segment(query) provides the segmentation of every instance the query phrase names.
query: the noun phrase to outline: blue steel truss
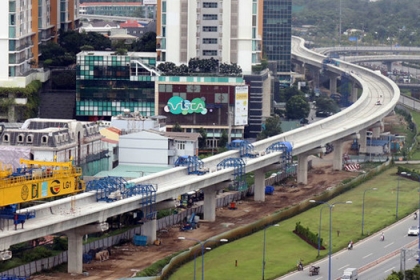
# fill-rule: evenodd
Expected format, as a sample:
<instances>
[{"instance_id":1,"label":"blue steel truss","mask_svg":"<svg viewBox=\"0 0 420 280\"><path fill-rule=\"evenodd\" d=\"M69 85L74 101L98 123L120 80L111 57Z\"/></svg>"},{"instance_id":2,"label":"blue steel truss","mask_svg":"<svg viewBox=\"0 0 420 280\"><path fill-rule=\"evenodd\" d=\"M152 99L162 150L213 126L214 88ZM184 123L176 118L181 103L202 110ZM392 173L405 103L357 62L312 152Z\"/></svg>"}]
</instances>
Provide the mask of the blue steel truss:
<instances>
[{"instance_id":1,"label":"blue steel truss","mask_svg":"<svg viewBox=\"0 0 420 280\"><path fill-rule=\"evenodd\" d=\"M254 146L246 140L233 140L232 142L227 144L227 149L230 150L239 150L241 158L242 157L247 157L254 158L258 156L259 154L255 152L254 151Z\"/></svg>"},{"instance_id":2,"label":"blue steel truss","mask_svg":"<svg viewBox=\"0 0 420 280\"><path fill-rule=\"evenodd\" d=\"M154 219L156 215L155 205L156 201L156 195L157 187L150 185L136 185L128 183L124 178L120 177L115 177L109 176L87 182L86 191L96 191L96 198L97 202L101 201L110 202L138 195L142 196L140 202L140 206L144 214L144 217L148 219Z\"/></svg>"},{"instance_id":3,"label":"blue steel truss","mask_svg":"<svg viewBox=\"0 0 420 280\"><path fill-rule=\"evenodd\" d=\"M187 171L189 175L192 174L202 175L208 172L208 168L204 168L204 162L196 156L180 156L175 162L174 164L176 167L181 166L187 166Z\"/></svg>"},{"instance_id":4,"label":"blue steel truss","mask_svg":"<svg viewBox=\"0 0 420 280\"><path fill-rule=\"evenodd\" d=\"M280 151L282 152L281 157L281 159L280 163L284 164L282 165L287 165L292 162L292 154L293 148L291 143L286 141L281 141L272 144L267 148L266 149L266 153L272 153L270 152Z\"/></svg>"},{"instance_id":5,"label":"blue steel truss","mask_svg":"<svg viewBox=\"0 0 420 280\"><path fill-rule=\"evenodd\" d=\"M228 158L226 159L225 159L217 165L217 169L219 170L221 169L233 167L234 168L232 184L229 188L233 190L240 191L246 190L248 187L246 182L245 169L245 163L243 159L241 158Z\"/></svg>"}]
</instances>

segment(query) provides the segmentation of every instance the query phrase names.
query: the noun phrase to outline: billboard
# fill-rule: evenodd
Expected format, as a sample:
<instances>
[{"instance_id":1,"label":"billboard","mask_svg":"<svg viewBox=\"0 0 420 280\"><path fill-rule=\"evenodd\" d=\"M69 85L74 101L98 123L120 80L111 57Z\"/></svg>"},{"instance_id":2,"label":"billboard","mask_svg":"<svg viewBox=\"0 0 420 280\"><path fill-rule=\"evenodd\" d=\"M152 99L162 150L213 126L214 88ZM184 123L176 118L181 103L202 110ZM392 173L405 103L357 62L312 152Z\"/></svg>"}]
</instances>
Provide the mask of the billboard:
<instances>
[{"instance_id":1,"label":"billboard","mask_svg":"<svg viewBox=\"0 0 420 280\"><path fill-rule=\"evenodd\" d=\"M236 86L235 89L235 111L234 118L235 122L234 125L247 125L248 117L248 86Z\"/></svg>"}]
</instances>

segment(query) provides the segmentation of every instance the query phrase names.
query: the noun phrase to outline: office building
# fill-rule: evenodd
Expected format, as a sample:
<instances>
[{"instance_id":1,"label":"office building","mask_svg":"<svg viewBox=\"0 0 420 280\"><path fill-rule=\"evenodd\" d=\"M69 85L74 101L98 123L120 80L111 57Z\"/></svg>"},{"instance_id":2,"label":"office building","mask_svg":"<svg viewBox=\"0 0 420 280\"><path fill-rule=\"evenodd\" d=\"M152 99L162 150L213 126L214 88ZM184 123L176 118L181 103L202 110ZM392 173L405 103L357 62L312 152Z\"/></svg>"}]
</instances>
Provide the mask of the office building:
<instances>
[{"instance_id":1,"label":"office building","mask_svg":"<svg viewBox=\"0 0 420 280\"><path fill-rule=\"evenodd\" d=\"M264 0L263 17L263 52L268 61L274 61L277 65L275 74L278 77L280 86L290 86L291 58L291 26L292 4L292 0Z\"/></svg>"},{"instance_id":2,"label":"office building","mask_svg":"<svg viewBox=\"0 0 420 280\"><path fill-rule=\"evenodd\" d=\"M39 46L51 41L56 41L59 30L65 31L77 28L78 24L78 20L79 0L9 0L4 2L6 8L0 10L0 61L2 62L0 66L0 87L24 87L34 80L47 81L49 72L39 70L35 71L32 67L36 67L40 55Z\"/></svg>"},{"instance_id":3,"label":"office building","mask_svg":"<svg viewBox=\"0 0 420 280\"><path fill-rule=\"evenodd\" d=\"M103 51L89 52L82 51L77 56L76 79L76 118L78 119L94 121L100 119L109 119L113 116L124 113L127 109L130 112L137 112L143 116L151 116L155 115L154 94L154 80L159 74L154 68L156 61L156 53L138 53L134 52L126 54L120 54L110 51Z\"/></svg>"}]
</instances>

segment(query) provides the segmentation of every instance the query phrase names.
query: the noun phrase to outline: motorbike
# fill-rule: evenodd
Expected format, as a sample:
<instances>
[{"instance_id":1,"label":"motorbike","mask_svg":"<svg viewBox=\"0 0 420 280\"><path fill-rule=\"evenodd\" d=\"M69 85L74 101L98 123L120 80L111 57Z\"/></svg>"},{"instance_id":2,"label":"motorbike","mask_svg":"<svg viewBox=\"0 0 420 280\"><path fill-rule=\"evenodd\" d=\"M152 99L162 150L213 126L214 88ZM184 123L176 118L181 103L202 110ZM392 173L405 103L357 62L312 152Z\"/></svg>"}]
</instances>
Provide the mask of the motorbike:
<instances>
[{"instance_id":1,"label":"motorbike","mask_svg":"<svg viewBox=\"0 0 420 280\"><path fill-rule=\"evenodd\" d=\"M414 213L414 220L417 220L417 213Z\"/></svg>"},{"instance_id":2,"label":"motorbike","mask_svg":"<svg viewBox=\"0 0 420 280\"><path fill-rule=\"evenodd\" d=\"M347 248L348 250L352 250L353 248L353 242L350 241L348 244Z\"/></svg>"},{"instance_id":3,"label":"motorbike","mask_svg":"<svg viewBox=\"0 0 420 280\"><path fill-rule=\"evenodd\" d=\"M380 241L384 241L385 238L383 234L382 236L381 234Z\"/></svg>"},{"instance_id":4,"label":"motorbike","mask_svg":"<svg viewBox=\"0 0 420 280\"><path fill-rule=\"evenodd\" d=\"M297 264L297 267L298 271L303 271L303 265L301 262Z\"/></svg>"}]
</instances>

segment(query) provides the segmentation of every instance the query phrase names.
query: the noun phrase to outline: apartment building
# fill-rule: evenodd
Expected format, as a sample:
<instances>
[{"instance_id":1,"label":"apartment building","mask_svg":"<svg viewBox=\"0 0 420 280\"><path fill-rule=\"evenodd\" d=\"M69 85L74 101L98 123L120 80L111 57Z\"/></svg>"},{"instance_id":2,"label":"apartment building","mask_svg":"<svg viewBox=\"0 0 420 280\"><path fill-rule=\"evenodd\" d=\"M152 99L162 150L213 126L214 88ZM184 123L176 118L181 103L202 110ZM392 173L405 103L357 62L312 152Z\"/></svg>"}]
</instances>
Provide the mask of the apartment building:
<instances>
[{"instance_id":1,"label":"apartment building","mask_svg":"<svg viewBox=\"0 0 420 280\"><path fill-rule=\"evenodd\" d=\"M219 1L199 0L195 1L181 0L157 0L157 47L158 61L165 62L172 62L178 65L183 64L188 64L189 59L197 57L203 59L215 58L222 63L236 63L241 66L244 74L250 74L252 70L252 65L259 64L262 56L263 6L263 0L231 0Z\"/></svg>"},{"instance_id":2,"label":"apartment building","mask_svg":"<svg viewBox=\"0 0 420 280\"><path fill-rule=\"evenodd\" d=\"M39 80L43 82L48 79L49 73L35 68L40 55L39 48L40 45L48 42L57 40L59 30L67 31L77 28L78 24L78 20L79 0L8 0L4 3L6 8L0 10L0 60L2 63L0 66L0 87L24 87L34 80Z\"/></svg>"}]
</instances>

